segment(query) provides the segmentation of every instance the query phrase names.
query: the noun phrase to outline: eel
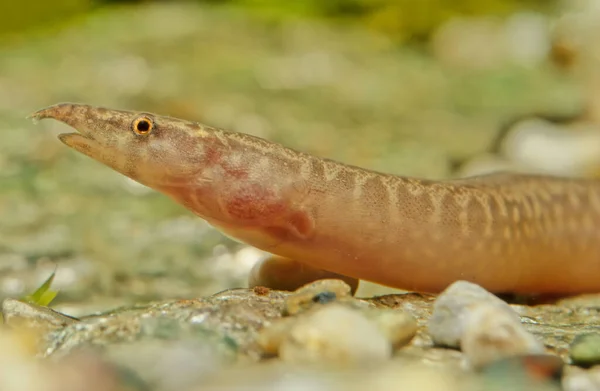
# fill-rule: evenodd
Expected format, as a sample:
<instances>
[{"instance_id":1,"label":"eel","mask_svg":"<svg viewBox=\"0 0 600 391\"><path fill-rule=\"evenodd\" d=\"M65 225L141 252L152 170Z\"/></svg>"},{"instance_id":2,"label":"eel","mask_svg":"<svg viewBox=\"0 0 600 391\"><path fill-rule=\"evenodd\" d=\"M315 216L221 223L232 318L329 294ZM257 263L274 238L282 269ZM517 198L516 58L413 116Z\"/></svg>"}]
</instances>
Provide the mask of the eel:
<instances>
[{"instance_id":1,"label":"eel","mask_svg":"<svg viewBox=\"0 0 600 391\"><path fill-rule=\"evenodd\" d=\"M35 120L50 118L63 122L77 131L57 136L67 146L140 183L172 198L228 236L274 255L275 263L256 266L251 282L269 281L273 270L284 270L277 279L293 281L304 266L307 275L347 277L350 281L363 280L410 291L438 293L457 280L468 280L496 293L567 295L600 291L600 180L504 172L464 178L436 180L392 175L358 167L304 153L264 139L176 118L145 112L116 110L82 104L60 103L37 111L29 117Z\"/></svg>"}]
</instances>

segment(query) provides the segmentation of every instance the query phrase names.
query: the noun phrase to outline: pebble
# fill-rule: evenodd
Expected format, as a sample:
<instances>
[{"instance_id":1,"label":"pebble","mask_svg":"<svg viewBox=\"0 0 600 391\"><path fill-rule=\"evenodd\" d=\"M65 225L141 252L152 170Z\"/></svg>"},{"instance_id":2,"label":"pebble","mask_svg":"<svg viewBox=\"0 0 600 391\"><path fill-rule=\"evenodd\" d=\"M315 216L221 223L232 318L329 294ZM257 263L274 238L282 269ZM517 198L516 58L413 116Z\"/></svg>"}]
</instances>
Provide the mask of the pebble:
<instances>
[{"instance_id":1,"label":"pebble","mask_svg":"<svg viewBox=\"0 0 600 391\"><path fill-rule=\"evenodd\" d=\"M10 298L6 298L2 303L1 309L4 322L10 326L13 324L23 326L23 322L30 322L33 324L46 327L50 329L60 328L78 321L78 319L63 314L48 307L38 305Z\"/></svg>"},{"instance_id":2,"label":"pebble","mask_svg":"<svg viewBox=\"0 0 600 391\"><path fill-rule=\"evenodd\" d=\"M600 333L591 333L587 334L583 334L576 337L571 344L570 349L570 357L574 364L585 366L600 364Z\"/></svg>"},{"instance_id":3,"label":"pebble","mask_svg":"<svg viewBox=\"0 0 600 391\"><path fill-rule=\"evenodd\" d=\"M37 340L36 344L42 340L51 331L62 328L70 324L77 322L78 320L46 307L33 304L14 299L8 298L3 301L1 310L4 324L11 328L20 332L28 332L33 339Z\"/></svg>"},{"instance_id":4,"label":"pebble","mask_svg":"<svg viewBox=\"0 0 600 391\"><path fill-rule=\"evenodd\" d=\"M343 300L351 301L356 303L359 301L353 300L351 287L342 280L332 279L323 279L304 285L286 298L283 311L285 315L294 315L311 308L316 305L322 305L330 303L334 301Z\"/></svg>"},{"instance_id":5,"label":"pebble","mask_svg":"<svg viewBox=\"0 0 600 391\"><path fill-rule=\"evenodd\" d=\"M95 391L114 391L125 390L118 383L118 376L114 367L101 360L99 356L81 351L53 361L41 360L36 358L27 335L21 330L11 331L0 328L0 366L1 370L0 381L0 391L78 391L82 390Z\"/></svg>"},{"instance_id":6,"label":"pebble","mask_svg":"<svg viewBox=\"0 0 600 391\"><path fill-rule=\"evenodd\" d=\"M387 340L393 349L398 349L408 344L416 334L418 327L416 319L410 314L399 310L375 309L363 310L354 308L343 303L336 305L357 313L376 326L378 330ZM296 324L303 322L303 315L309 316L306 312L298 317L282 317L260 331L257 341L264 353L271 355L277 355L281 346L294 328Z\"/></svg>"},{"instance_id":7,"label":"pebble","mask_svg":"<svg viewBox=\"0 0 600 391\"><path fill-rule=\"evenodd\" d=\"M562 390L561 383L563 373L564 363L560 357L552 354L527 354L514 356L498 360L483 368L479 372L482 383L483 389L487 390L536 391L558 391Z\"/></svg>"},{"instance_id":8,"label":"pebble","mask_svg":"<svg viewBox=\"0 0 600 391\"><path fill-rule=\"evenodd\" d=\"M292 327L296 323L297 319L290 317L286 318L282 318L278 319L272 323L260 330L258 335L257 342L264 353L272 355L279 355L279 349L285 339L288 335Z\"/></svg>"},{"instance_id":9,"label":"pebble","mask_svg":"<svg viewBox=\"0 0 600 391\"><path fill-rule=\"evenodd\" d=\"M147 389L159 391L186 390L227 367L230 363L224 357L217 347L200 339L185 338L177 341L159 340L143 340L107 346L103 351L103 356L127 375L127 382L142 385Z\"/></svg>"},{"instance_id":10,"label":"pebble","mask_svg":"<svg viewBox=\"0 0 600 391\"><path fill-rule=\"evenodd\" d=\"M190 391L251 391L255 390L266 391L283 391L305 390L328 391L347 390L345 378L331 371L325 372L313 367L302 367L273 360L262 363L245 366L238 366L216 374L210 379L200 383Z\"/></svg>"},{"instance_id":11,"label":"pebble","mask_svg":"<svg viewBox=\"0 0 600 391\"><path fill-rule=\"evenodd\" d=\"M365 312L368 318L376 324L379 329L386 337L395 349L397 349L409 343L417 333L418 325L415 317L408 313L399 310L377 309L371 309Z\"/></svg>"},{"instance_id":12,"label":"pebble","mask_svg":"<svg viewBox=\"0 0 600 391\"><path fill-rule=\"evenodd\" d=\"M423 364L401 362L392 360L383 365L374 368L370 367L361 368L353 367L323 369L313 366L300 366L273 360L272 361L255 365L232 368L224 372L216 374L210 381L201 383L192 391L241 391L254 390L269 391L290 390L351 391L367 390L372 391L405 390L426 391L449 391L476 390L473 386L479 385L470 379L466 379L458 374L445 368L433 367Z\"/></svg>"},{"instance_id":13,"label":"pebble","mask_svg":"<svg viewBox=\"0 0 600 391\"><path fill-rule=\"evenodd\" d=\"M433 306L433 312L428 324L428 331L435 344L455 348L459 348L466 327L469 321L469 315L471 308L478 304L484 303L489 306L493 306L506 313L506 318L513 318L514 321L520 323L520 318L516 312L506 303L494 295L477 285L466 281L457 281L449 286L446 290L439 295Z\"/></svg>"},{"instance_id":14,"label":"pebble","mask_svg":"<svg viewBox=\"0 0 600 391\"><path fill-rule=\"evenodd\" d=\"M517 122L510 128L501 144L501 152L508 160L521 167L525 167L531 172L543 173L564 176L584 176L588 175L600 166L600 133L596 125L581 123L574 125L558 125L540 118L531 118Z\"/></svg>"},{"instance_id":15,"label":"pebble","mask_svg":"<svg viewBox=\"0 0 600 391\"><path fill-rule=\"evenodd\" d=\"M587 370L584 370L580 368L574 367L572 371L570 371L569 375L564 377L563 384L563 391L596 391L600 390L600 367L597 366Z\"/></svg>"},{"instance_id":16,"label":"pebble","mask_svg":"<svg viewBox=\"0 0 600 391\"><path fill-rule=\"evenodd\" d=\"M433 367L420 363L401 363L392 361L387 365L382 367L366 376L362 376L362 381L355 382L358 386L356 390L382 391L395 390L434 391L451 391L472 390L475 384L471 381L467 381L458 374L442 367Z\"/></svg>"},{"instance_id":17,"label":"pebble","mask_svg":"<svg viewBox=\"0 0 600 391\"><path fill-rule=\"evenodd\" d=\"M508 357L527 354L540 354L545 352L544 345L525 329L521 323L520 317L510 306L500 299L477 285L466 281L458 281L450 286L438 297L433 307L433 313L428 325L432 339L436 344L462 349L468 365L474 368L478 369L495 361Z\"/></svg>"},{"instance_id":18,"label":"pebble","mask_svg":"<svg viewBox=\"0 0 600 391\"><path fill-rule=\"evenodd\" d=\"M380 363L390 359L392 352L392 346L386 337L375 324L358 311L336 303L318 309L304 317L294 324L279 348L279 356L284 362L303 363L315 363L369 365Z\"/></svg>"},{"instance_id":19,"label":"pebble","mask_svg":"<svg viewBox=\"0 0 600 391\"><path fill-rule=\"evenodd\" d=\"M293 362L315 362L323 359L333 361L356 360L347 351L355 350L360 353L364 349L366 358L371 354L387 358L393 349L397 349L408 344L417 333L417 321L411 314L398 310L375 308L353 297L352 288L342 280L326 279L307 284L285 298L282 312L283 316L262 329L259 333L257 343L266 355L276 355ZM364 335L370 335L366 340L373 344L375 353L371 352L362 345L361 331Z\"/></svg>"},{"instance_id":20,"label":"pebble","mask_svg":"<svg viewBox=\"0 0 600 391\"><path fill-rule=\"evenodd\" d=\"M510 313L501 307L484 303L470 307L464 324L464 334L461 340L461 348L469 364L474 368L480 368L495 361L506 357L525 354L536 354L545 353L544 345L524 328L520 322Z\"/></svg>"}]
</instances>

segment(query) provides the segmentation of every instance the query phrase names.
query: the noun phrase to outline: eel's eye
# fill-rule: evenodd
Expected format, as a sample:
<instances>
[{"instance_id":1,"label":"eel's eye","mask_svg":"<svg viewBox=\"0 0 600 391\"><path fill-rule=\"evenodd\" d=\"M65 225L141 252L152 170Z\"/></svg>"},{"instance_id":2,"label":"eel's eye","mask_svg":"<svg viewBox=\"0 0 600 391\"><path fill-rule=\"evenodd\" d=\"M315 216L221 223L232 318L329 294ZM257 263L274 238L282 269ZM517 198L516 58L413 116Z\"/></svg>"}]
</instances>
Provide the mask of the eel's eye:
<instances>
[{"instance_id":1,"label":"eel's eye","mask_svg":"<svg viewBox=\"0 0 600 391\"><path fill-rule=\"evenodd\" d=\"M132 128L135 133L139 135L147 135L152 131L153 127L154 127L153 122L150 118L146 117L140 117L136 119L135 119L132 124Z\"/></svg>"}]
</instances>

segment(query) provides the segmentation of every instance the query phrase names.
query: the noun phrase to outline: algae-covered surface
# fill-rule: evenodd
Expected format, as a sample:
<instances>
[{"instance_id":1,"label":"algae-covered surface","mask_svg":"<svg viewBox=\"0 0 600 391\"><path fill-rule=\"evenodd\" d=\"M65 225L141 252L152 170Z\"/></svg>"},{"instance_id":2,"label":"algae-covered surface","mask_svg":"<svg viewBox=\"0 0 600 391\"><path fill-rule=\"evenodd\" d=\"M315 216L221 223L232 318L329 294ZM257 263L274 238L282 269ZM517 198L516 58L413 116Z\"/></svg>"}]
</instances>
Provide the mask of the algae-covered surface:
<instances>
[{"instance_id":1,"label":"algae-covered surface","mask_svg":"<svg viewBox=\"0 0 600 391\"><path fill-rule=\"evenodd\" d=\"M546 61L529 67L506 62L476 70L449 66L435 60L428 50L404 48L381 36L354 28L293 19L280 23L268 22L234 8L217 8L192 4L163 3L103 8L70 21L59 29L6 42L0 48L0 255L0 297L15 297L32 291L56 269L55 287L61 290L55 303L64 305L79 302L105 307L114 302L201 296L227 288L245 286L246 272L259 254L227 239L163 195L152 192L62 145L55 137L67 127L50 121L35 125L25 117L41 107L64 101L157 112L261 136L304 151L387 172L433 178L452 177L455 164L486 150L504 122L518 115L535 112L572 113L582 101L576 84Z\"/></svg>"}]
</instances>

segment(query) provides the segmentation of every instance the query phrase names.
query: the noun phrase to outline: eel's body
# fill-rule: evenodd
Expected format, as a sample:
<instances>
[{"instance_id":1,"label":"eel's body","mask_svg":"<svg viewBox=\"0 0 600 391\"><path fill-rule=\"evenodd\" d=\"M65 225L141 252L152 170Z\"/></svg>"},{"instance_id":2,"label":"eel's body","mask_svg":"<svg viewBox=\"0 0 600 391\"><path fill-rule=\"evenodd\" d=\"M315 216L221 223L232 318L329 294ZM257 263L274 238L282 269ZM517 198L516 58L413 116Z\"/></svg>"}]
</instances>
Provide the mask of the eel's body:
<instances>
[{"instance_id":1,"label":"eel's body","mask_svg":"<svg viewBox=\"0 0 600 391\"><path fill-rule=\"evenodd\" d=\"M459 279L472 281L494 292L549 293L563 294L600 291L600 181L531 175L499 174L448 181L432 181L388 175L351 166L305 154L262 139L181 120L147 113L113 110L77 104L58 104L34 113L33 119L53 118L72 126L80 132L58 136L65 144L133 179L173 198L228 235L261 249L321 269L402 289L437 292Z\"/></svg>"}]
</instances>

